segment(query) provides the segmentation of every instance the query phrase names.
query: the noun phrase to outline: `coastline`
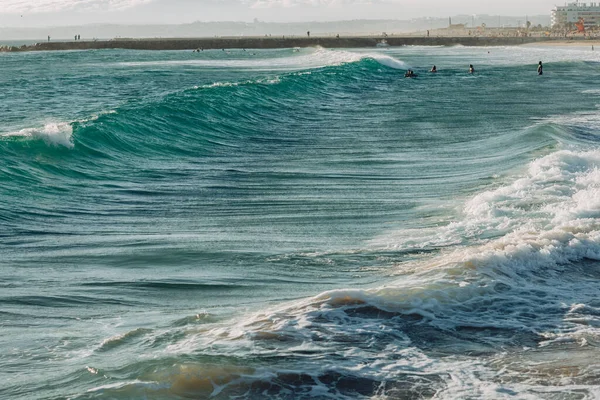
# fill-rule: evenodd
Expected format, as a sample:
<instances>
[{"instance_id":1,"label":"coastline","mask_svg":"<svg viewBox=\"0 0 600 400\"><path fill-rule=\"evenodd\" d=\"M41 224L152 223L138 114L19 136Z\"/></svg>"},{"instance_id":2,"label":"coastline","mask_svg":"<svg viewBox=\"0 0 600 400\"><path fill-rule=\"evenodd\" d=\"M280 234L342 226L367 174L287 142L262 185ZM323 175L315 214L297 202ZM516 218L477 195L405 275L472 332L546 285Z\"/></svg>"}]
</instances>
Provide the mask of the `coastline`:
<instances>
[{"instance_id":1,"label":"coastline","mask_svg":"<svg viewBox=\"0 0 600 400\"><path fill-rule=\"evenodd\" d=\"M554 40L544 41L532 44L544 46L550 46L573 47L589 47L593 46L596 47L600 46L600 39L595 38L593 39L576 39L570 40L562 38L557 38Z\"/></svg>"},{"instance_id":2,"label":"coastline","mask_svg":"<svg viewBox=\"0 0 600 400\"><path fill-rule=\"evenodd\" d=\"M579 39L569 40L562 38L536 37L420 37L411 36L399 37L368 36L336 37L234 37L192 38L118 39L86 41L42 42L31 45L0 47L0 52L44 51L69 50L118 49L145 50L243 49L268 49L321 46L327 48L353 48L374 47L380 45L384 40L390 47L405 46L512 46L530 44L555 45L597 45L600 41Z\"/></svg>"}]
</instances>

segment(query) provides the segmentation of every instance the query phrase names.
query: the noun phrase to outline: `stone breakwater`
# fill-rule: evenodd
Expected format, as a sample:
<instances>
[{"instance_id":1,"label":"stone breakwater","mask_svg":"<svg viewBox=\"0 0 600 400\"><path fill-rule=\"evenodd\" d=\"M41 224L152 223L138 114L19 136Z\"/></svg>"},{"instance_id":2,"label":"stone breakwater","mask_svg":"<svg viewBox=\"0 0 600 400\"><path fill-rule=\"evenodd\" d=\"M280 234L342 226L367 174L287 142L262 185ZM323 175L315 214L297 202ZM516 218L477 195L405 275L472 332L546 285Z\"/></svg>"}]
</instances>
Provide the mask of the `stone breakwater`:
<instances>
[{"instance_id":1,"label":"stone breakwater","mask_svg":"<svg viewBox=\"0 0 600 400\"><path fill-rule=\"evenodd\" d=\"M350 48L373 47L385 43L390 46L420 45L425 46L452 46L456 45L471 46L506 46L553 41L559 40L555 38L531 37L397 37L354 36L352 37L231 37L207 38L133 39L120 39L87 41L43 42L32 45L14 46L6 46L0 47L1 52L37 51L67 50L113 49L156 50L228 49L245 48L267 49L320 46L328 48Z\"/></svg>"}]
</instances>

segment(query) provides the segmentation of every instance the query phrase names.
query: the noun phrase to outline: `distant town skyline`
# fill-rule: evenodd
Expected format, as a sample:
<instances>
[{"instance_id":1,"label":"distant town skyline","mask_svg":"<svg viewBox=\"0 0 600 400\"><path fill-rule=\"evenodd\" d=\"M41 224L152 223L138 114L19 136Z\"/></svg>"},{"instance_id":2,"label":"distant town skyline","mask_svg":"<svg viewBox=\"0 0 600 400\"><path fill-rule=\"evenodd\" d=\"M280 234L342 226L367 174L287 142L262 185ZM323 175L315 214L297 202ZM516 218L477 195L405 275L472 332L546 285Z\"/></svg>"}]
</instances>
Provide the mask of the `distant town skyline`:
<instances>
[{"instance_id":1,"label":"distant town skyline","mask_svg":"<svg viewBox=\"0 0 600 400\"><path fill-rule=\"evenodd\" d=\"M9 27L24 27L63 26L102 23L131 24L177 24L198 21L251 21L256 18L262 21L275 22L324 21L360 19L408 19L424 17L441 17L462 14L477 14L522 16L529 15L548 15L557 2L545 0L507 0L495 2L470 0L463 0L451 2L444 0L431 0L426 2L421 0L0 0L0 26Z\"/></svg>"}]
</instances>

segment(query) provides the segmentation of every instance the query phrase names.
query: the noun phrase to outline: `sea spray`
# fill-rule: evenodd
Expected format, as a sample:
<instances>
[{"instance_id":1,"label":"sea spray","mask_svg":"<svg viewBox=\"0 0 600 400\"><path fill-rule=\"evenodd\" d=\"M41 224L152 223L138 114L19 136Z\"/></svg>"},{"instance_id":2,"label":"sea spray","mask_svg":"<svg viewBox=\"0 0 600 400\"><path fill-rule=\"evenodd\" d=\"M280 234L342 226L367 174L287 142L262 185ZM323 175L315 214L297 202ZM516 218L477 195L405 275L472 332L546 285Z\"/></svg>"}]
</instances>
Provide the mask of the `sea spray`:
<instances>
[{"instance_id":1,"label":"sea spray","mask_svg":"<svg viewBox=\"0 0 600 400\"><path fill-rule=\"evenodd\" d=\"M71 123L61 122L56 123L48 123L40 128L27 128L13 132L2 133L0 136L7 138L30 138L43 141L50 145L57 146L63 146L67 148L73 148L74 146L72 139L73 129Z\"/></svg>"}]
</instances>

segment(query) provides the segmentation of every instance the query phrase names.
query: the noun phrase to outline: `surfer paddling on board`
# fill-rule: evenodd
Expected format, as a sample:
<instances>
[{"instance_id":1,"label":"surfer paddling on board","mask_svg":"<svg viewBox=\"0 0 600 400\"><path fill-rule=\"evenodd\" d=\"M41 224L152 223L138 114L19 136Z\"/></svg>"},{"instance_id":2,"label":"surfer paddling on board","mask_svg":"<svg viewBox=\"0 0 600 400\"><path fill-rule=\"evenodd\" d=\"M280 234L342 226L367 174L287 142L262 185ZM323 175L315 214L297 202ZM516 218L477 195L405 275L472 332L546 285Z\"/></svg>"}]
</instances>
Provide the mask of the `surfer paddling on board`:
<instances>
[{"instance_id":1,"label":"surfer paddling on board","mask_svg":"<svg viewBox=\"0 0 600 400\"><path fill-rule=\"evenodd\" d=\"M539 61L539 62L537 70L538 75L543 75L543 66L542 61Z\"/></svg>"}]
</instances>

